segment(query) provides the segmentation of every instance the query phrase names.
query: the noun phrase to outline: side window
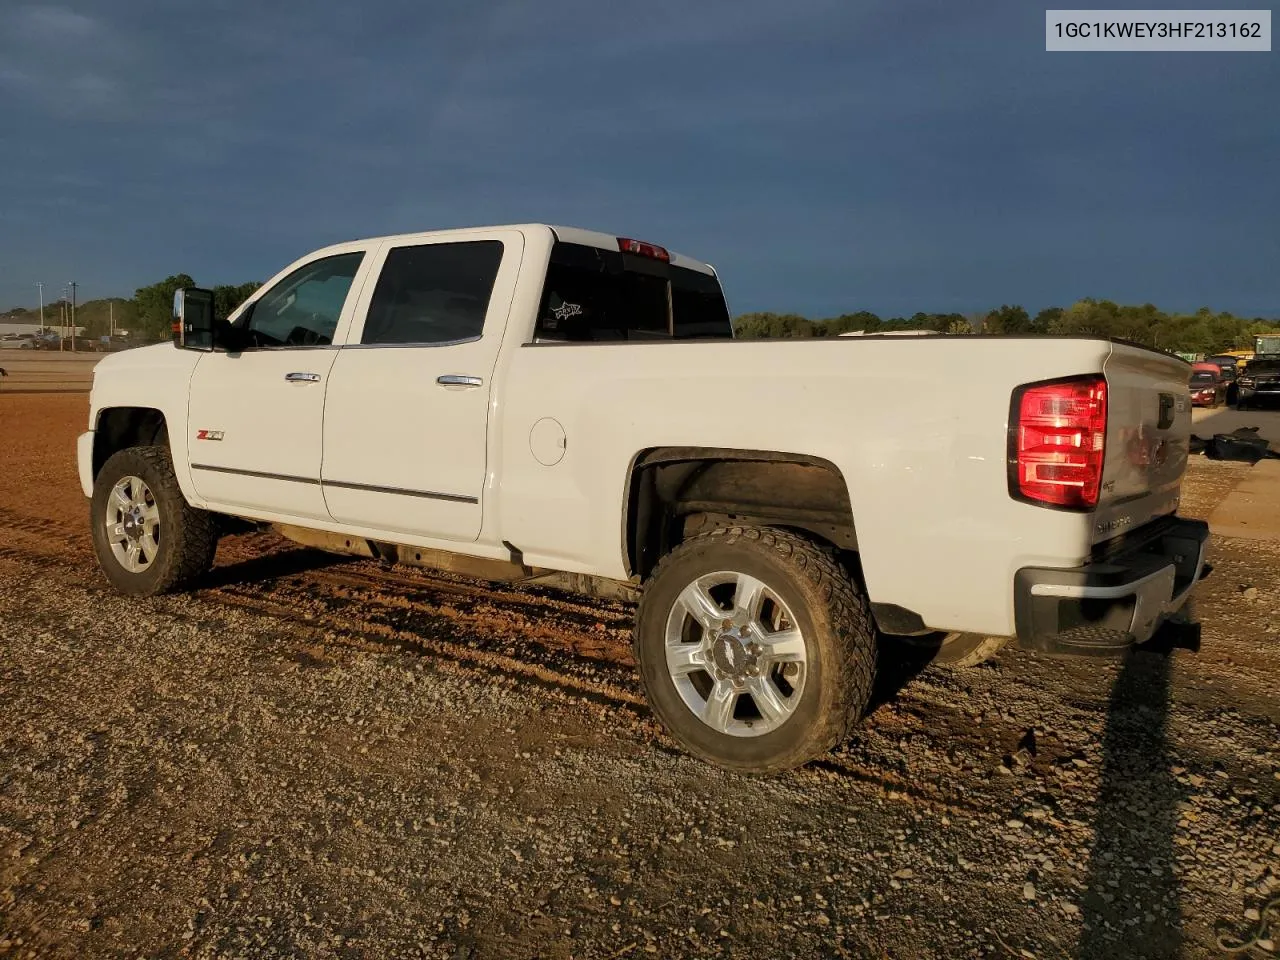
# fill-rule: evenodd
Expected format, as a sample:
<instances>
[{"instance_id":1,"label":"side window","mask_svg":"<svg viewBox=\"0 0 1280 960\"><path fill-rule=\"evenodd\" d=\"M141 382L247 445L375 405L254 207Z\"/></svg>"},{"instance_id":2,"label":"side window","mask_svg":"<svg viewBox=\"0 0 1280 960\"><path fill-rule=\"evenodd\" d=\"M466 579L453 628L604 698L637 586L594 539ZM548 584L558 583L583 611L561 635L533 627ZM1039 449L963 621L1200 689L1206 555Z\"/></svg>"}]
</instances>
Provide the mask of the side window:
<instances>
[{"instance_id":1,"label":"side window","mask_svg":"<svg viewBox=\"0 0 1280 960\"><path fill-rule=\"evenodd\" d=\"M485 317L503 253L502 241L487 240L399 247L389 250L371 301L361 340L362 344L438 344L477 338L482 335Z\"/></svg>"},{"instance_id":2,"label":"side window","mask_svg":"<svg viewBox=\"0 0 1280 960\"><path fill-rule=\"evenodd\" d=\"M689 269L672 269L672 300L674 335L676 339L711 338L732 338L732 324L723 292L716 277Z\"/></svg>"},{"instance_id":3,"label":"side window","mask_svg":"<svg viewBox=\"0 0 1280 960\"><path fill-rule=\"evenodd\" d=\"M356 252L326 258L306 264L283 279L253 304L245 322L245 328L251 347L262 348L327 345L331 344L345 301L364 254Z\"/></svg>"},{"instance_id":4,"label":"side window","mask_svg":"<svg viewBox=\"0 0 1280 960\"><path fill-rule=\"evenodd\" d=\"M614 341L670 338L670 303L665 268L654 268L652 273L624 269L622 254L582 245L562 243L555 247L548 268L535 331L536 339L559 341Z\"/></svg>"},{"instance_id":5,"label":"side window","mask_svg":"<svg viewBox=\"0 0 1280 960\"><path fill-rule=\"evenodd\" d=\"M596 247L562 242L554 246L547 271L535 332L536 341L598 341L659 340L699 338L732 338L732 324L718 279L712 274Z\"/></svg>"}]
</instances>

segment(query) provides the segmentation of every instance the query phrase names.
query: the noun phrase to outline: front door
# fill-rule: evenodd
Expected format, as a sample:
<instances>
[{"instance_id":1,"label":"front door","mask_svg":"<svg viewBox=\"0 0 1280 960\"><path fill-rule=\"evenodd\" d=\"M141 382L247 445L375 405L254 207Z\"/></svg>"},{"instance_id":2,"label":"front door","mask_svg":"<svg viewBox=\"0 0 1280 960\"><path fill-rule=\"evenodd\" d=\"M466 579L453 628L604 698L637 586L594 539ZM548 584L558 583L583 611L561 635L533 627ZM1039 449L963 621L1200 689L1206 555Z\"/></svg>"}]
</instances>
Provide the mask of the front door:
<instances>
[{"instance_id":1,"label":"front door","mask_svg":"<svg viewBox=\"0 0 1280 960\"><path fill-rule=\"evenodd\" d=\"M377 261L378 279L360 299L350 345L339 351L330 375L325 404L322 477L324 497L330 513L338 522L411 536L473 542L480 535L487 460L488 413L494 369L507 320L523 250L523 236L517 231L479 231L443 241L386 245Z\"/></svg>"},{"instance_id":2,"label":"front door","mask_svg":"<svg viewBox=\"0 0 1280 960\"><path fill-rule=\"evenodd\" d=\"M355 248L304 262L247 304L233 322L241 351L205 353L196 365L191 382L188 423L192 481L198 493L214 510L329 520L320 486L322 427L325 390L336 355L335 342L350 324L350 294L362 272L366 250Z\"/></svg>"}]
</instances>

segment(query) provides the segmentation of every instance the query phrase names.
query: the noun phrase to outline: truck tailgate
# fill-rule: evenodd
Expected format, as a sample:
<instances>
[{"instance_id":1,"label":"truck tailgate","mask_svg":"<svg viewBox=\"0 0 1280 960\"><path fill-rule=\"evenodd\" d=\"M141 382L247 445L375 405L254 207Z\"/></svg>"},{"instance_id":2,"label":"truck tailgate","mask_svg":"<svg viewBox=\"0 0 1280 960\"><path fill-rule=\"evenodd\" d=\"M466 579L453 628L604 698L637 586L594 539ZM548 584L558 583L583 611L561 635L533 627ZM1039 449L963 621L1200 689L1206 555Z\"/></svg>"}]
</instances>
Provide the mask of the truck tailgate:
<instances>
[{"instance_id":1,"label":"truck tailgate","mask_svg":"<svg viewBox=\"0 0 1280 960\"><path fill-rule=\"evenodd\" d=\"M1176 510L1187 459L1191 429L1191 407L1188 389L1190 365L1176 358L1138 347L1114 343L1103 370L1107 383L1108 414L1104 468L1093 532L1094 543L1115 537Z\"/></svg>"}]
</instances>

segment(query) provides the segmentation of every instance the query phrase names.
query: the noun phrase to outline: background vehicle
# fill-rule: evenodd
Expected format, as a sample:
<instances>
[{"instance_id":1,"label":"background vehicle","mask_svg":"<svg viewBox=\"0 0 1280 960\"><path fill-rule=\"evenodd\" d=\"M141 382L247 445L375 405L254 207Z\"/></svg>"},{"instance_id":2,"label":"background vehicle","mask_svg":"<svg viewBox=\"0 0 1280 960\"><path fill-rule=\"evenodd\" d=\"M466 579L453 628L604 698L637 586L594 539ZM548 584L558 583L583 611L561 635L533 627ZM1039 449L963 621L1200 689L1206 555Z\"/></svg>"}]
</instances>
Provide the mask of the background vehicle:
<instances>
[{"instance_id":1,"label":"background vehicle","mask_svg":"<svg viewBox=\"0 0 1280 960\"><path fill-rule=\"evenodd\" d=\"M756 773L787 768L821 754L844 737L869 704L879 633L936 638L946 660L973 664L1013 637L1031 650L1115 654L1146 638L1183 603L1202 572L1207 526L1175 516L1190 434L1189 365L1160 352L1106 340L920 336L736 341L714 269L653 244L572 228L524 225L376 238L324 248L292 263L219 324L209 290L178 291L174 346L146 347L106 358L95 369L89 431L79 438L78 463L100 566L119 591L146 596L176 587L208 569L225 515L270 526L304 545L498 579L639 599L634 644L642 681L655 712L686 750L727 767ZM878 403L907 366L940 388Z\"/></svg>"},{"instance_id":2,"label":"background vehicle","mask_svg":"<svg viewBox=\"0 0 1280 960\"><path fill-rule=\"evenodd\" d=\"M1193 405L1212 407L1226 403L1228 383L1219 366L1208 362L1194 363L1189 385L1190 396Z\"/></svg>"},{"instance_id":3,"label":"background vehicle","mask_svg":"<svg viewBox=\"0 0 1280 960\"><path fill-rule=\"evenodd\" d=\"M111 336L101 336L92 342L94 352L114 352L127 349L136 345L128 336L120 335L115 335Z\"/></svg>"},{"instance_id":4,"label":"background vehicle","mask_svg":"<svg viewBox=\"0 0 1280 960\"><path fill-rule=\"evenodd\" d=\"M1255 338L1255 354L1239 377L1237 407L1242 410L1250 407L1276 403L1280 398L1280 336L1261 335Z\"/></svg>"},{"instance_id":5,"label":"background vehicle","mask_svg":"<svg viewBox=\"0 0 1280 960\"><path fill-rule=\"evenodd\" d=\"M32 349L33 343L33 335L27 334L6 334L0 336L0 349Z\"/></svg>"},{"instance_id":6,"label":"background vehicle","mask_svg":"<svg viewBox=\"0 0 1280 960\"><path fill-rule=\"evenodd\" d=\"M1249 361L1253 359L1256 351L1250 350L1233 350L1229 351L1224 351L1220 356L1224 358L1230 357L1234 362L1238 372L1242 371Z\"/></svg>"},{"instance_id":7,"label":"background vehicle","mask_svg":"<svg viewBox=\"0 0 1280 960\"><path fill-rule=\"evenodd\" d=\"M1205 362L1217 365L1225 382L1225 402L1231 404L1236 402L1238 392L1236 382L1243 364L1236 356L1224 354L1208 357Z\"/></svg>"},{"instance_id":8,"label":"background vehicle","mask_svg":"<svg viewBox=\"0 0 1280 960\"><path fill-rule=\"evenodd\" d=\"M48 331L43 334L38 334L33 342L34 349L43 350L57 350L62 339L56 332Z\"/></svg>"},{"instance_id":9,"label":"background vehicle","mask_svg":"<svg viewBox=\"0 0 1280 960\"><path fill-rule=\"evenodd\" d=\"M1242 410L1252 407L1274 404L1280 400L1280 356L1272 358L1259 358L1251 362L1239 379L1237 407Z\"/></svg>"}]
</instances>

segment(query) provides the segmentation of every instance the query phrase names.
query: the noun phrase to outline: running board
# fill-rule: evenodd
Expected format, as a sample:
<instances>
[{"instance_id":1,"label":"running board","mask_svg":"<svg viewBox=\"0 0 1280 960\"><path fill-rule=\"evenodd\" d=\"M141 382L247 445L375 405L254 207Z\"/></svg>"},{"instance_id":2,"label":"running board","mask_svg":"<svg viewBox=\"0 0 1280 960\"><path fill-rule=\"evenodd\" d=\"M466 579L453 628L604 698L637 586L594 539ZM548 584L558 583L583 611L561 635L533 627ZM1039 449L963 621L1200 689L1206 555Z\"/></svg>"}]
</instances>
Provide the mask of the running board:
<instances>
[{"instance_id":1,"label":"running board","mask_svg":"<svg viewBox=\"0 0 1280 960\"><path fill-rule=\"evenodd\" d=\"M523 586L547 587L608 600L636 601L640 594L635 584L605 578L528 566L517 562L470 556L437 549L390 543L287 524L271 524L270 528L280 535L300 545L333 553L378 560L390 564L396 563L455 574L462 576Z\"/></svg>"},{"instance_id":2,"label":"running board","mask_svg":"<svg viewBox=\"0 0 1280 960\"><path fill-rule=\"evenodd\" d=\"M516 581L516 585L549 587L605 600L629 602L639 601L640 589L636 584L588 575L554 571L547 571Z\"/></svg>"}]
</instances>

